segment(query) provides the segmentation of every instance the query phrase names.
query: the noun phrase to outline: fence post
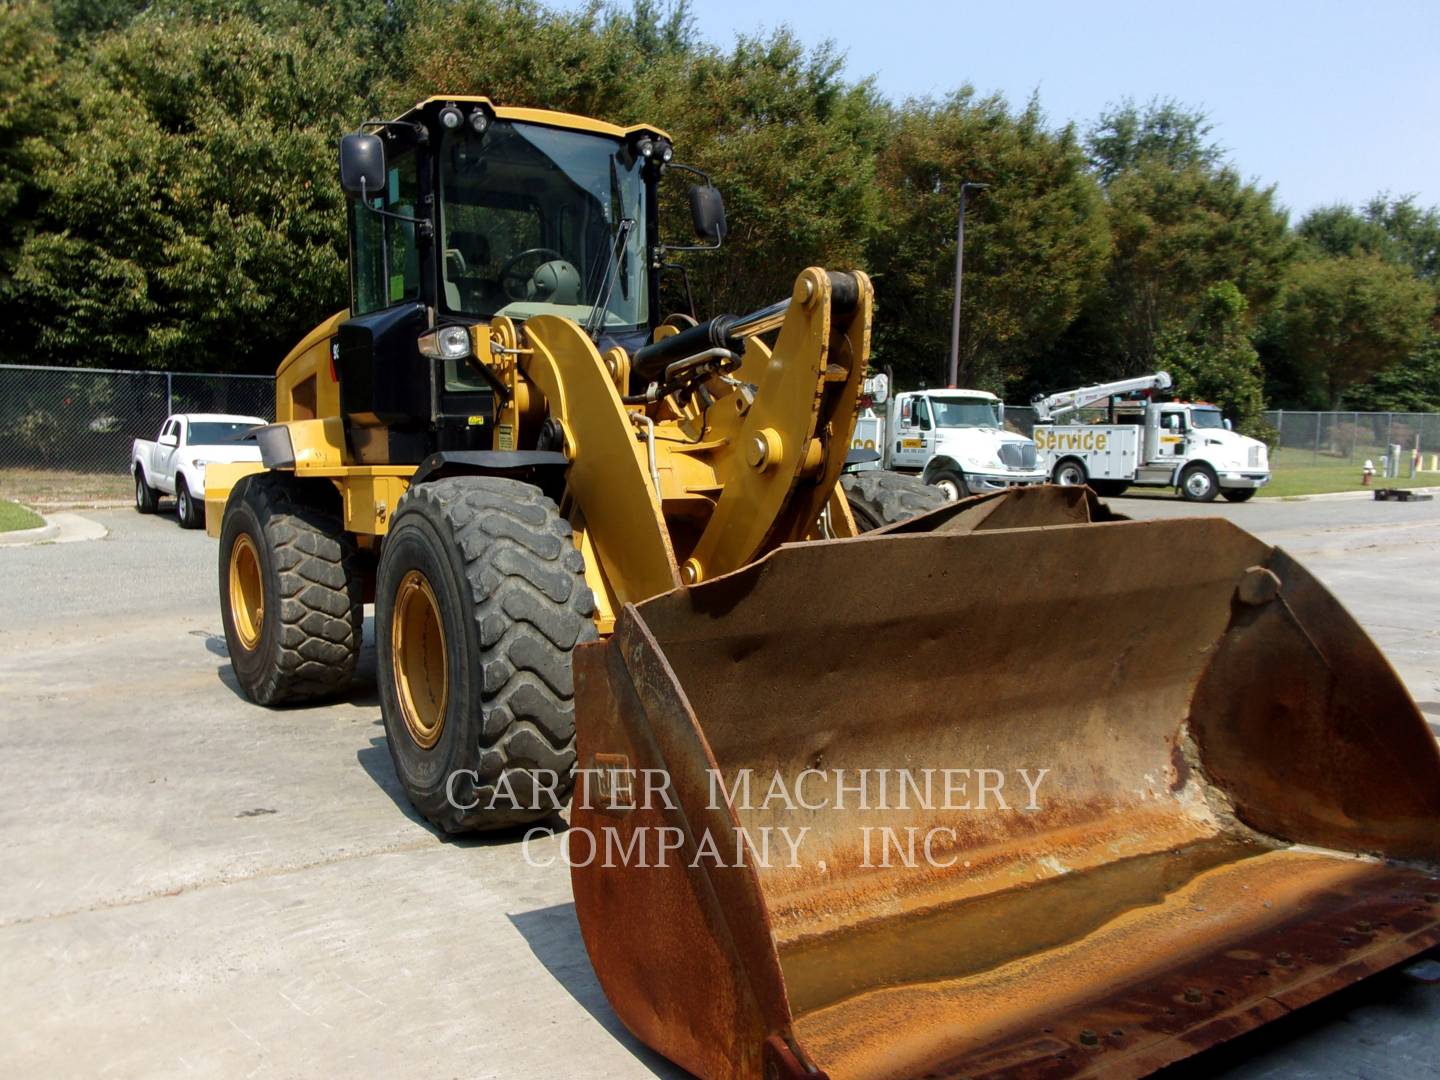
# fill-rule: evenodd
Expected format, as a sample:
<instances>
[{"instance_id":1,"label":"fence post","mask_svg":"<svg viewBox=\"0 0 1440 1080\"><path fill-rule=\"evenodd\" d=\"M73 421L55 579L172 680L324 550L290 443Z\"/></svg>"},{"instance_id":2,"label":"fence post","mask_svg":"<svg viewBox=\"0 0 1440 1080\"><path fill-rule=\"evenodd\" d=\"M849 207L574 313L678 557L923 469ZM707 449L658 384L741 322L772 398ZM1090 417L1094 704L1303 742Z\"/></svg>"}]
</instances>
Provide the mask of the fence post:
<instances>
[{"instance_id":1,"label":"fence post","mask_svg":"<svg viewBox=\"0 0 1440 1080\"><path fill-rule=\"evenodd\" d=\"M1317 412L1314 414L1315 420L1315 429L1314 448L1312 454L1312 465L1318 464L1322 418L1321 414Z\"/></svg>"},{"instance_id":2,"label":"fence post","mask_svg":"<svg viewBox=\"0 0 1440 1080\"><path fill-rule=\"evenodd\" d=\"M165 372L167 392L167 415L173 414L173 391L172 372Z\"/></svg>"}]
</instances>

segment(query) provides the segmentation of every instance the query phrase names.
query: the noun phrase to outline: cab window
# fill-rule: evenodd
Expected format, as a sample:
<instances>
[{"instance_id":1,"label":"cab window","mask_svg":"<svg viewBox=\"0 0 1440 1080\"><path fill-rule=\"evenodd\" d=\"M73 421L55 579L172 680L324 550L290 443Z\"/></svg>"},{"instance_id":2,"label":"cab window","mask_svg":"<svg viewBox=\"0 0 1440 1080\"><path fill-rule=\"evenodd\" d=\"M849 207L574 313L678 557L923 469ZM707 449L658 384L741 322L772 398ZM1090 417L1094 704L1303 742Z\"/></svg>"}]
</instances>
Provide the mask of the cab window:
<instances>
[{"instance_id":1,"label":"cab window","mask_svg":"<svg viewBox=\"0 0 1440 1080\"><path fill-rule=\"evenodd\" d=\"M917 398L915 402L914 414L916 424L923 430L928 430L932 428L929 406L925 398Z\"/></svg>"},{"instance_id":2,"label":"cab window","mask_svg":"<svg viewBox=\"0 0 1440 1080\"><path fill-rule=\"evenodd\" d=\"M352 314L361 315L405 301L420 299L420 261L415 223L373 213L353 200L349 210L352 251ZM418 157L411 151L390 162L385 191L370 200L370 207L408 216L415 216L419 209Z\"/></svg>"}]
</instances>

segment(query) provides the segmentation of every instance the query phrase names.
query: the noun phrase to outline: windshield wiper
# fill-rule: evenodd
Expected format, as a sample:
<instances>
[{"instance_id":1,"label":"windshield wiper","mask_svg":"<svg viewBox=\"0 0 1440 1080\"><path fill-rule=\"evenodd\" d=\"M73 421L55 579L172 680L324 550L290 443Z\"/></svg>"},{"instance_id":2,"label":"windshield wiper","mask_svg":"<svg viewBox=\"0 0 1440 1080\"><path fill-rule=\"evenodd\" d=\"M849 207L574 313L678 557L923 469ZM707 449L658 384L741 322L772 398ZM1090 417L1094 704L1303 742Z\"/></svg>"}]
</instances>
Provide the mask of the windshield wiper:
<instances>
[{"instance_id":1,"label":"windshield wiper","mask_svg":"<svg viewBox=\"0 0 1440 1080\"><path fill-rule=\"evenodd\" d=\"M586 333L593 340L598 342L598 334L604 323L604 317L608 309L615 282L618 276L617 269L623 257L627 245L628 237L635 224L635 220L627 217L620 220L613 240L611 253L604 275L599 284L599 295L584 328Z\"/></svg>"}]
</instances>

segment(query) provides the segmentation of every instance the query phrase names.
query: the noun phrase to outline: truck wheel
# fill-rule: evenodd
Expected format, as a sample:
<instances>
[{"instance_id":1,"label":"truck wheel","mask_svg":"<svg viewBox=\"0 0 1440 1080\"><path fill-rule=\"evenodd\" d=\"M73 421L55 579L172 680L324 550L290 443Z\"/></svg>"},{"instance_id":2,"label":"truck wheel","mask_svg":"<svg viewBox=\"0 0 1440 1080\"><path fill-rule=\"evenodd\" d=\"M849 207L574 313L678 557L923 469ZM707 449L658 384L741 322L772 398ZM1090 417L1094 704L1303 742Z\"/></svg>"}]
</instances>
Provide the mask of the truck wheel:
<instances>
[{"instance_id":1,"label":"truck wheel","mask_svg":"<svg viewBox=\"0 0 1440 1080\"><path fill-rule=\"evenodd\" d=\"M967 497L971 494L964 477L959 471L952 469L940 469L934 473L929 483L940 491L950 503Z\"/></svg>"},{"instance_id":2,"label":"truck wheel","mask_svg":"<svg viewBox=\"0 0 1440 1080\"><path fill-rule=\"evenodd\" d=\"M1066 459L1058 463L1052 473L1052 483L1063 486L1076 486L1085 485L1088 481L1088 475L1083 463L1075 459Z\"/></svg>"},{"instance_id":3,"label":"truck wheel","mask_svg":"<svg viewBox=\"0 0 1440 1080\"><path fill-rule=\"evenodd\" d=\"M532 485L498 477L453 477L412 487L399 503L382 551L376 586L377 665L382 714L395 770L414 807L447 834L501 828L549 817L566 803L573 786L575 738L571 653L577 644L596 639L594 599L584 580L584 561L554 503Z\"/></svg>"},{"instance_id":4,"label":"truck wheel","mask_svg":"<svg viewBox=\"0 0 1440 1080\"><path fill-rule=\"evenodd\" d=\"M1130 482L1122 480L1109 480L1091 479L1088 484L1098 495L1106 497L1115 497L1124 494L1130 486Z\"/></svg>"},{"instance_id":5,"label":"truck wheel","mask_svg":"<svg viewBox=\"0 0 1440 1080\"><path fill-rule=\"evenodd\" d=\"M916 516L945 504L947 500L942 491L912 475L877 469L841 475L840 482L857 526L863 533Z\"/></svg>"},{"instance_id":6,"label":"truck wheel","mask_svg":"<svg viewBox=\"0 0 1440 1080\"><path fill-rule=\"evenodd\" d=\"M259 474L243 479L232 493L224 515L220 536L219 585L224 632L235 676L247 697L259 704L269 706L324 697L344 689L353 675L362 639L363 586L357 547L338 515L320 506L295 480L276 474Z\"/></svg>"},{"instance_id":7,"label":"truck wheel","mask_svg":"<svg viewBox=\"0 0 1440 1080\"><path fill-rule=\"evenodd\" d=\"M1188 501L1205 502L1213 501L1219 492L1218 478L1208 464L1196 463L1188 466L1182 471L1178 485L1181 496Z\"/></svg>"},{"instance_id":8,"label":"truck wheel","mask_svg":"<svg viewBox=\"0 0 1440 1080\"><path fill-rule=\"evenodd\" d=\"M180 476L177 480L176 492L177 508L177 516L179 523L183 528L192 529L201 527L204 522L204 510L203 503L198 503L188 490L188 486L184 478Z\"/></svg>"},{"instance_id":9,"label":"truck wheel","mask_svg":"<svg viewBox=\"0 0 1440 1080\"><path fill-rule=\"evenodd\" d=\"M1248 501L1256 494L1257 489L1253 488L1222 489L1221 494L1228 501L1236 503L1240 503Z\"/></svg>"},{"instance_id":10,"label":"truck wheel","mask_svg":"<svg viewBox=\"0 0 1440 1080\"><path fill-rule=\"evenodd\" d=\"M158 508L159 493L145 481L143 470L137 467L135 471L135 503L137 511L142 514L154 514Z\"/></svg>"}]
</instances>

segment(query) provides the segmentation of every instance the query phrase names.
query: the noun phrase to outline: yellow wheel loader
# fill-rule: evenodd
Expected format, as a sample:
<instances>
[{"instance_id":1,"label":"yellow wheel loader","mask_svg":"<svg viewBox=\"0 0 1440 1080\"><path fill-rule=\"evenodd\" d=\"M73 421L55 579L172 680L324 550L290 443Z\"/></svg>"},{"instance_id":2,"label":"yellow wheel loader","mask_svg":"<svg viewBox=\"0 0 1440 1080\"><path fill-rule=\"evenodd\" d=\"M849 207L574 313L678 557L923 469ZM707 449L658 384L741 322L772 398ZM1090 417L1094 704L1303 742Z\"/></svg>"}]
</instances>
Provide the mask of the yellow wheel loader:
<instances>
[{"instance_id":1,"label":"yellow wheel loader","mask_svg":"<svg viewBox=\"0 0 1440 1080\"><path fill-rule=\"evenodd\" d=\"M278 369L276 423L258 431L261 466L212 466L205 485L227 641L239 684L257 703L282 704L338 692L354 672L364 604L373 600L381 710L397 774L414 806L446 832L520 825L572 804L564 845L585 943L610 1003L637 1037L703 1078L1139 1075L1252 1027L1440 941L1440 755L1413 703L1381 655L1334 599L1290 558L1222 520L1126 521L1081 487L1016 489L949 504L908 476L845 470L869 349L872 291L864 273L804 269L787 298L745 316L663 315L658 281L672 251L716 247L726 234L722 201L706 176L677 163L665 132L459 97L432 99L342 139L339 174L349 199L351 306L308 334ZM662 181L686 176L695 239L670 244L659 227Z\"/></svg>"}]
</instances>

